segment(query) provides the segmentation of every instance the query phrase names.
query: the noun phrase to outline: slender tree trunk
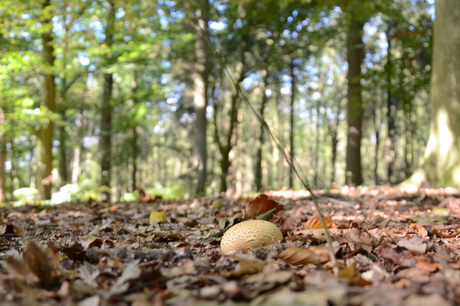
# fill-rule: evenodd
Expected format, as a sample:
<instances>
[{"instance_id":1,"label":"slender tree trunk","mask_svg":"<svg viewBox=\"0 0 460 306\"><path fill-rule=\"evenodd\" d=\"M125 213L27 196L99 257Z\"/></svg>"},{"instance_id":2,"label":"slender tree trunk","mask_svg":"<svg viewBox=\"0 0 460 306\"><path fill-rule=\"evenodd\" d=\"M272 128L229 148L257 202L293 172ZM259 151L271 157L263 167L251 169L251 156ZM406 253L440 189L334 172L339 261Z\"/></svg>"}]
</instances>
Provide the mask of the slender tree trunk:
<instances>
[{"instance_id":1,"label":"slender tree trunk","mask_svg":"<svg viewBox=\"0 0 460 306\"><path fill-rule=\"evenodd\" d=\"M133 126L132 129L132 148L134 148L132 151L132 157L131 155L132 161L132 171L131 176L132 190L133 192L138 189L137 188L137 173L138 169L137 164L137 159L138 143L138 139L137 126Z\"/></svg>"},{"instance_id":2,"label":"slender tree trunk","mask_svg":"<svg viewBox=\"0 0 460 306\"><path fill-rule=\"evenodd\" d=\"M388 29L386 33L388 46L387 55L387 62L385 66L386 73L387 79L387 129L386 150L387 172L387 183L390 184L392 183L393 171L394 159L395 161L394 152L395 123L395 107L394 98L392 94L393 90L392 83L392 62L391 53L392 49L391 28L391 24L389 24Z\"/></svg>"},{"instance_id":3,"label":"slender tree trunk","mask_svg":"<svg viewBox=\"0 0 460 306\"><path fill-rule=\"evenodd\" d=\"M3 132L0 136L0 204L6 201L6 168L5 170L7 155L7 151L6 153L7 145L7 137L5 132ZM4 110L0 107L0 126L4 126L6 123Z\"/></svg>"},{"instance_id":4,"label":"slender tree trunk","mask_svg":"<svg viewBox=\"0 0 460 306\"><path fill-rule=\"evenodd\" d=\"M52 170L53 154L52 156L54 122L49 116L45 122L40 128L37 134L37 186L40 192L41 199L51 199L52 177ZM42 107L52 114L56 111L56 92L54 66L55 59L53 42L52 21L52 16L49 16L49 13L44 13L42 24L50 26L50 30L41 35L42 41L42 51L43 61L46 65L43 74L44 79L43 92L43 100ZM50 0L46 0L43 4L43 12L51 5Z\"/></svg>"},{"instance_id":5,"label":"slender tree trunk","mask_svg":"<svg viewBox=\"0 0 460 306\"><path fill-rule=\"evenodd\" d=\"M363 113L362 98L361 94L362 90L361 82L361 66L364 56L362 39L362 35L364 23L356 14L353 10L350 10L351 17L347 35L347 52L348 70L347 77L348 83L347 123L348 121L346 159L346 184L361 185L363 182L361 160L361 149L362 127Z\"/></svg>"},{"instance_id":6,"label":"slender tree trunk","mask_svg":"<svg viewBox=\"0 0 460 306\"><path fill-rule=\"evenodd\" d=\"M198 179L195 191L197 195L205 195L207 175L207 141L206 137L207 127L207 120L206 113L208 102L209 71L210 67L209 61L210 55L208 44L209 34L209 19L210 9L209 0L200 0L200 6L195 12L196 20L194 25L196 34L195 47L195 55L196 59L195 68L195 72L192 76L194 83L194 93L193 104L196 117L194 124L194 164L198 171Z\"/></svg>"},{"instance_id":7,"label":"slender tree trunk","mask_svg":"<svg viewBox=\"0 0 460 306\"><path fill-rule=\"evenodd\" d=\"M260 126L258 141L257 142L257 147L255 163L255 184L256 191L262 191L262 151L264 140L264 126L261 121ZM266 67L263 72L263 80L261 88L262 93L260 106L259 113L263 121L264 119L264 112L268 99L266 92L267 85L268 79L268 72Z\"/></svg>"},{"instance_id":8,"label":"slender tree trunk","mask_svg":"<svg viewBox=\"0 0 460 306\"><path fill-rule=\"evenodd\" d=\"M214 137L220 153L221 154L220 165L221 169L220 178L220 192L226 192L228 187L227 180L231 164L230 153L232 149L237 142L237 137L236 128L238 124L238 112L241 102L239 97L239 87L245 76L245 69L244 71L245 61L244 54L245 48L243 47L240 53L240 61L241 65L237 65L237 74L235 86L238 88L234 88L230 100L230 108L228 113L229 121L228 129L225 129L224 140L221 142L221 137L219 132L217 116L218 110L218 106L214 105Z\"/></svg>"},{"instance_id":9,"label":"slender tree trunk","mask_svg":"<svg viewBox=\"0 0 460 306\"><path fill-rule=\"evenodd\" d=\"M373 111L375 135L376 141L375 149L374 154L374 183L377 185L381 184L380 183L380 179L378 174L378 170L380 162L379 154L380 148L380 123L378 119L378 109L379 105L374 105ZM383 94L382 92L382 102L384 101Z\"/></svg>"},{"instance_id":10,"label":"slender tree trunk","mask_svg":"<svg viewBox=\"0 0 460 306\"><path fill-rule=\"evenodd\" d=\"M67 152L67 133L65 127L65 122L66 118L64 113L61 113L61 123L58 130L59 134L59 169L61 180L61 186L66 185L68 182L68 177Z\"/></svg>"},{"instance_id":11,"label":"slender tree trunk","mask_svg":"<svg viewBox=\"0 0 460 306\"><path fill-rule=\"evenodd\" d=\"M111 184L112 162L111 164L112 156L112 148L111 144L112 138L112 115L113 107L112 105L113 73L104 73L102 104L101 110L102 114L100 132L101 165L101 185L110 188ZM105 31L105 43L108 48L112 48L113 41L115 17L115 13L114 0L107 2L107 23ZM110 201L110 192L107 189L104 193L104 201ZM113 63L113 58L109 57L106 61L106 65L109 66Z\"/></svg>"},{"instance_id":12,"label":"slender tree trunk","mask_svg":"<svg viewBox=\"0 0 460 306\"><path fill-rule=\"evenodd\" d=\"M76 138L74 144L72 161L71 170L71 183L76 185L79 181L79 179L81 172L81 167L82 153L84 149L83 144L83 131L84 113L82 110L79 115L80 119L77 124Z\"/></svg>"},{"instance_id":13,"label":"slender tree trunk","mask_svg":"<svg viewBox=\"0 0 460 306\"><path fill-rule=\"evenodd\" d=\"M295 114L294 107L295 103L296 85L295 64L294 62L295 58L291 56L290 68L291 86L290 109L290 129L289 133L290 153L290 162L291 166L289 169L289 189L294 189L294 174L292 165L294 164L295 154L294 150L295 150L294 144L295 118L294 120Z\"/></svg>"},{"instance_id":14,"label":"slender tree trunk","mask_svg":"<svg viewBox=\"0 0 460 306\"><path fill-rule=\"evenodd\" d=\"M138 165L137 161L138 159L138 153L139 149L138 144L138 138L137 123L136 121L131 129L132 134L131 139L132 143L131 144L132 151L131 156L132 161L131 184L132 184L131 188L133 193L138 187L137 177ZM138 87L138 78L139 72L134 70L133 77L133 81L131 87L131 93L134 106L139 103L137 95Z\"/></svg>"},{"instance_id":15,"label":"slender tree trunk","mask_svg":"<svg viewBox=\"0 0 460 306\"><path fill-rule=\"evenodd\" d=\"M229 112L229 116L230 120L229 128L225 136L225 142L223 145L221 144L218 136L217 136L219 148L221 154L220 167L221 165L220 186L220 192L226 192L228 187L227 178L229 170L231 163L230 156L230 152L236 142L235 131L237 124L237 119L239 104L238 94L236 89L231 98L231 107ZM215 135L218 135L217 131L215 131Z\"/></svg>"}]
</instances>

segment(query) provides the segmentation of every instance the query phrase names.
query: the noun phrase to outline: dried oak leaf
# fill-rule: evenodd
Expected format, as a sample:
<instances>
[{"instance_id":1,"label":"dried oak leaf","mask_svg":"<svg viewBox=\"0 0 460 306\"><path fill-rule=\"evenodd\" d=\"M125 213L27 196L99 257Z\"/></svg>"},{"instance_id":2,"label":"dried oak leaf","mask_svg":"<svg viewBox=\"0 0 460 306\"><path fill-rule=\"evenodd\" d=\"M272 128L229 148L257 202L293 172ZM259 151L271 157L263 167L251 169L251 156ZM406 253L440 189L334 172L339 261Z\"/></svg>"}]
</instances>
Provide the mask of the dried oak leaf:
<instances>
[{"instance_id":1,"label":"dried oak leaf","mask_svg":"<svg viewBox=\"0 0 460 306\"><path fill-rule=\"evenodd\" d=\"M41 287L45 288L49 287L52 283L53 279L53 265L51 261L51 258L45 250L34 241L30 241L27 246L23 254L24 260L28 267L39 279L39 283Z\"/></svg>"},{"instance_id":2,"label":"dried oak leaf","mask_svg":"<svg viewBox=\"0 0 460 306\"><path fill-rule=\"evenodd\" d=\"M86 251L84 247L79 243L75 242L70 245L71 246L65 247L61 250L66 256L72 260L76 261L80 261L83 262L86 256Z\"/></svg>"},{"instance_id":3,"label":"dried oak leaf","mask_svg":"<svg viewBox=\"0 0 460 306\"><path fill-rule=\"evenodd\" d=\"M284 236L288 235L288 233L292 232L297 229L297 225L294 219L292 219L286 211L281 210L274 214L270 221L274 223L279 223L280 230L281 230Z\"/></svg>"},{"instance_id":4,"label":"dried oak leaf","mask_svg":"<svg viewBox=\"0 0 460 306\"><path fill-rule=\"evenodd\" d=\"M27 230L23 228L18 225L14 224L7 224L5 230L4 234L15 234L22 237L27 235L28 234Z\"/></svg>"},{"instance_id":5,"label":"dried oak leaf","mask_svg":"<svg viewBox=\"0 0 460 306\"><path fill-rule=\"evenodd\" d=\"M368 286L372 285L372 282L370 282L362 278L357 268L356 262L353 262L346 267L345 267L339 270L338 276L342 279L347 281L350 285Z\"/></svg>"},{"instance_id":6,"label":"dried oak leaf","mask_svg":"<svg viewBox=\"0 0 460 306\"><path fill-rule=\"evenodd\" d=\"M239 277L244 275L253 274L259 273L262 272L265 266L265 262L257 258L245 255L238 255L233 257L234 258L238 261L238 263L233 271L223 273L224 276L229 277Z\"/></svg>"},{"instance_id":7,"label":"dried oak leaf","mask_svg":"<svg viewBox=\"0 0 460 306\"><path fill-rule=\"evenodd\" d=\"M433 256L430 254L426 254L428 255L420 256L416 257L416 262L415 267L424 270L431 272L435 272L442 269L442 263L438 262L435 262Z\"/></svg>"},{"instance_id":8,"label":"dried oak leaf","mask_svg":"<svg viewBox=\"0 0 460 306\"><path fill-rule=\"evenodd\" d=\"M428 236L428 232L426 228L422 225L418 223L412 223L410 226L410 228L415 228L420 236L422 237L426 237Z\"/></svg>"},{"instance_id":9,"label":"dried oak leaf","mask_svg":"<svg viewBox=\"0 0 460 306\"><path fill-rule=\"evenodd\" d=\"M376 250L376 254L386 259L388 259L392 261L396 264L405 267L410 267L414 266L416 262L411 252L402 248L394 248L386 243L382 243Z\"/></svg>"},{"instance_id":10,"label":"dried oak leaf","mask_svg":"<svg viewBox=\"0 0 460 306\"><path fill-rule=\"evenodd\" d=\"M304 224L305 227L308 228L323 228L320 218L317 216L316 216L312 218L305 223ZM324 219L326 224L326 227L329 228L335 228L336 226L332 221L330 218L325 217Z\"/></svg>"},{"instance_id":11,"label":"dried oak leaf","mask_svg":"<svg viewBox=\"0 0 460 306\"><path fill-rule=\"evenodd\" d=\"M249 219L255 217L256 217L269 211L276 208L276 211L280 211L285 207L274 200L269 198L266 194L261 194L258 196L253 200L249 202L244 212L245 218L245 219Z\"/></svg>"},{"instance_id":12,"label":"dried oak leaf","mask_svg":"<svg viewBox=\"0 0 460 306\"><path fill-rule=\"evenodd\" d=\"M314 264L319 264L324 263L330 260L329 248L323 247L311 247L309 250L295 247L290 247L282 252L278 257L290 263L299 265Z\"/></svg>"}]
</instances>

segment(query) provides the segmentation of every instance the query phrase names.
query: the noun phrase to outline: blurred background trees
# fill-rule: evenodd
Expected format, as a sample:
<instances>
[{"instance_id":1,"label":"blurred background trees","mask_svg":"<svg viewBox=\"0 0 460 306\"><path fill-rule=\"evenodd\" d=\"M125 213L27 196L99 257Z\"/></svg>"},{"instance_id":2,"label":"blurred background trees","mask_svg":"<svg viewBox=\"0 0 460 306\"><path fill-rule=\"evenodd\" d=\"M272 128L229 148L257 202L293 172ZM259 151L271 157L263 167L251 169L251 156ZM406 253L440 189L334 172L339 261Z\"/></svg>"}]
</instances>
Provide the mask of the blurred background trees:
<instances>
[{"instance_id":1,"label":"blurred background trees","mask_svg":"<svg viewBox=\"0 0 460 306\"><path fill-rule=\"evenodd\" d=\"M0 77L0 201L18 201L24 194L53 203L78 199L113 200L134 199L138 187L165 196L215 195L221 192L237 195L268 189L302 188L276 146L268 138L246 103L250 102L271 127L317 188L330 188L347 184L396 184L402 182L421 166L429 131L430 109L430 86L434 9L433 1L415 0L329 1L222 1L218 0L102 1L49 0L36 2L1 0ZM448 181L434 180L435 184Z\"/></svg>"}]
</instances>

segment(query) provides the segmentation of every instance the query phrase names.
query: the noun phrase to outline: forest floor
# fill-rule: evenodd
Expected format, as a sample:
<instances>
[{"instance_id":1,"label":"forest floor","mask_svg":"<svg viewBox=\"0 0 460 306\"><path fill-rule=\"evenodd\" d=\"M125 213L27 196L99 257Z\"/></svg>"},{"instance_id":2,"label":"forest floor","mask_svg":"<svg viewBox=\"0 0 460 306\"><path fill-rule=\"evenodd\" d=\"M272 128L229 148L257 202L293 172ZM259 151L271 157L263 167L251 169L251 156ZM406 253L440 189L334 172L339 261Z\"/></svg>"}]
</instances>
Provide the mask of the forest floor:
<instances>
[{"instance_id":1,"label":"forest floor","mask_svg":"<svg viewBox=\"0 0 460 306\"><path fill-rule=\"evenodd\" d=\"M334 276L332 260L325 246L324 230L319 228L311 196L306 192L279 191L265 193L285 207L270 218L283 231L284 241L251 250L246 254L222 255L220 248L222 230L237 222L243 211L248 215L248 204L255 196L238 200L206 198L184 201L166 201L146 198L142 201L126 203L70 203L57 206L37 206L5 207L0 209L0 303L30 305L197 305L228 304L301 305L460 305L460 190L425 189L409 192L387 187L371 188L361 187L317 192L319 202L330 229L339 270L338 276Z\"/></svg>"}]
</instances>

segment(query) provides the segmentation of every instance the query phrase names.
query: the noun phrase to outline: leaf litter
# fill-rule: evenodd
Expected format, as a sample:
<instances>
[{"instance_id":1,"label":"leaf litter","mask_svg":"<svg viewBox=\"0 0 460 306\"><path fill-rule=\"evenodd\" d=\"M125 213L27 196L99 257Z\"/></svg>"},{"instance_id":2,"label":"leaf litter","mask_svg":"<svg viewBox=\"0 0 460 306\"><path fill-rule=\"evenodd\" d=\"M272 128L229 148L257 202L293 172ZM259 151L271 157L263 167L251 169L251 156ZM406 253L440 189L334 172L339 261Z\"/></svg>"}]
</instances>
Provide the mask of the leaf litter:
<instances>
[{"instance_id":1,"label":"leaf litter","mask_svg":"<svg viewBox=\"0 0 460 306\"><path fill-rule=\"evenodd\" d=\"M255 304L362 305L443 305L460 304L460 191L448 189L423 189L411 192L389 187L371 188L365 187L316 192L325 215L339 269L338 277L333 276L330 255L311 197L307 192L275 191L240 199L203 198L186 201L169 201L144 195L139 202L119 203L71 203L53 207L41 206L5 207L0 209L0 303L63 305L69 304L94 305L181 305L250 303ZM222 234L233 225L248 219L262 219L275 223L282 231L285 239L280 243L249 250L246 254L222 255L219 244Z\"/></svg>"}]
</instances>

